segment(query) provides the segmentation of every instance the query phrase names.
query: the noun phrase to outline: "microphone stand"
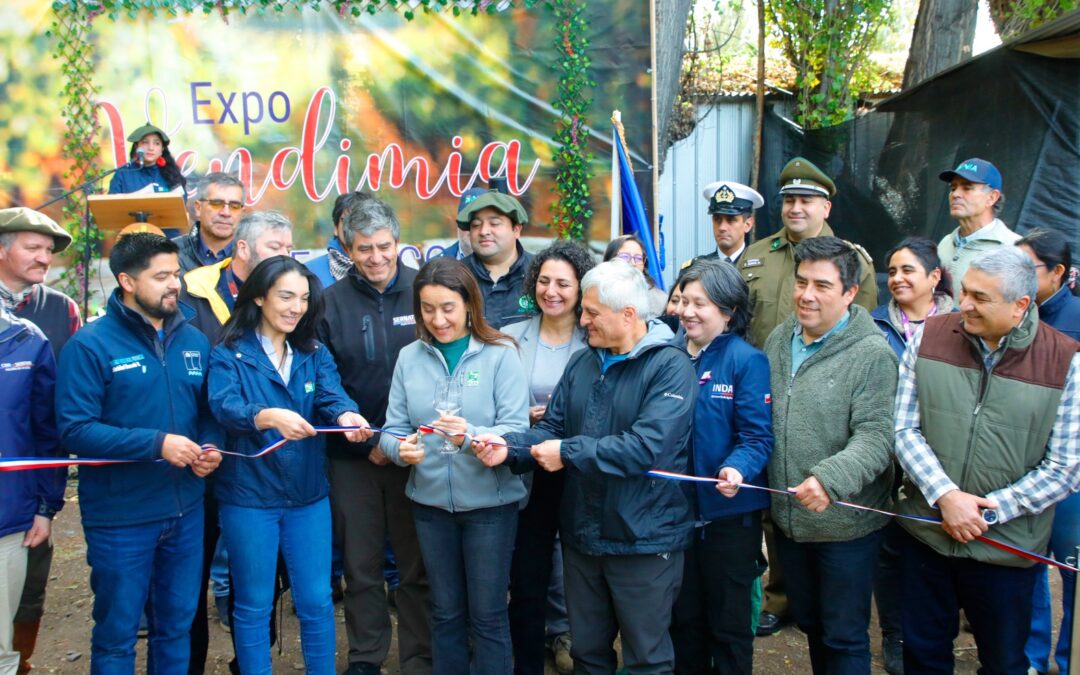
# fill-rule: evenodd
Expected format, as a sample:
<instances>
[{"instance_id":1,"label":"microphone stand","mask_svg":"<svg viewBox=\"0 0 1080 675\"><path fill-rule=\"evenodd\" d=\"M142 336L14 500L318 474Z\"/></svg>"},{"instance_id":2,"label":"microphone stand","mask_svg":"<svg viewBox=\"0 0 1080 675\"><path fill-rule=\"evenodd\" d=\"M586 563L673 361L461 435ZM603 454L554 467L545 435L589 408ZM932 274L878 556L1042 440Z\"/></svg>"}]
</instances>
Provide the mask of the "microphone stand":
<instances>
[{"instance_id":1,"label":"microphone stand","mask_svg":"<svg viewBox=\"0 0 1080 675\"><path fill-rule=\"evenodd\" d=\"M91 257L91 248L89 239L91 219L89 203L87 198L83 218L84 242L84 268L82 284L83 298L83 320L88 321L89 285L89 280ZM78 192L83 192L85 197L89 197L95 184L123 168L135 166L134 159L132 161L102 173L34 208L34 210L38 211L60 201L65 199Z\"/></svg>"}]
</instances>

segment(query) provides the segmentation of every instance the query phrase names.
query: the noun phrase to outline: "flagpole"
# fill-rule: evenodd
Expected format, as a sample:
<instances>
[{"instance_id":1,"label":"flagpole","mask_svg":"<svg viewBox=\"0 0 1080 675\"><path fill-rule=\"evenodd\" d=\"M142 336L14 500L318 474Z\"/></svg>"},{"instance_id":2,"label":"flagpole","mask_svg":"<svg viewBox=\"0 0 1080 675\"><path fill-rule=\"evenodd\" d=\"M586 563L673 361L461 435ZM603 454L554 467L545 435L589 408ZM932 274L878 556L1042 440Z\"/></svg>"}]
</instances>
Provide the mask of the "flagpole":
<instances>
[{"instance_id":1,"label":"flagpole","mask_svg":"<svg viewBox=\"0 0 1080 675\"><path fill-rule=\"evenodd\" d=\"M611 160L612 164L611 179L611 202L610 241L621 235L622 211L622 196L620 170L618 154L618 144L616 138L618 132L615 128L621 128L621 113L617 110L613 110L611 118L613 124Z\"/></svg>"}]
</instances>

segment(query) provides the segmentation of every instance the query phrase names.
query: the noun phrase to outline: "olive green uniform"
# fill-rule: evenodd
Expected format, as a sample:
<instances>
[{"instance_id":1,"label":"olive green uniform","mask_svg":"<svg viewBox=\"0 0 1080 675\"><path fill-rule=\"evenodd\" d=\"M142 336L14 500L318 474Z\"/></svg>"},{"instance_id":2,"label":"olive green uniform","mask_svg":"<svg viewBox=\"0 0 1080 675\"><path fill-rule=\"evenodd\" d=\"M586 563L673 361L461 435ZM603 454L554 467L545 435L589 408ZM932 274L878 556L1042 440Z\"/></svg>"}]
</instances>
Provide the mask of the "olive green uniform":
<instances>
[{"instance_id":1,"label":"olive green uniform","mask_svg":"<svg viewBox=\"0 0 1080 675\"><path fill-rule=\"evenodd\" d=\"M754 346L761 348L771 331L786 319L793 310L793 294L795 278L794 245L787 237L785 228L750 245L743 253L737 266L749 288L749 299L753 314L747 337ZM859 289L853 302L869 310L877 308L877 291L872 260L862 247L853 245L862 257L862 270L859 281ZM836 236L826 222L818 236Z\"/></svg>"}]
</instances>

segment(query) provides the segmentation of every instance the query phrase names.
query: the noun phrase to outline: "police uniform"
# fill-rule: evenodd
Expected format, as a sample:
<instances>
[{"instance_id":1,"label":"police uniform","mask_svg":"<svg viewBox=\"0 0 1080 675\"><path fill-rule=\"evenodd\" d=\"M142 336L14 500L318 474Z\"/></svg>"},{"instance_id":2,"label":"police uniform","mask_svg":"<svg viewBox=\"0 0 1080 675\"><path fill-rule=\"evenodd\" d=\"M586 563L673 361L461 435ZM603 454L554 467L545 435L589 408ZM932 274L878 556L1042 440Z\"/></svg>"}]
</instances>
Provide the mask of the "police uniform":
<instances>
[{"instance_id":1,"label":"police uniform","mask_svg":"<svg viewBox=\"0 0 1080 675\"><path fill-rule=\"evenodd\" d=\"M739 183L728 181L717 181L707 185L702 194L709 204L708 209L708 215L743 215L752 216L755 209L759 208L764 205L764 199L757 191L750 187ZM681 265L680 270L688 267L698 260L722 259L727 260L727 256L722 256L718 247L714 251L688 260ZM728 262L738 264L739 259L747 250L745 245L736 257Z\"/></svg>"},{"instance_id":2,"label":"police uniform","mask_svg":"<svg viewBox=\"0 0 1080 675\"><path fill-rule=\"evenodd\" d=\"M749 288L749 298L753 316L748 332L748 340L760 349L770 332L793 311L793 293L795 278L794 246L785 229L757 241L746 248L737 266ZM821 196L828 199L836 194L835 184L828 176L806 159L796 157L786 165L780 175L781 195L794 194ZM863 262L858 291L854 302L870 310L877 308L877 292L872 259L860 245L851 244L859 252ZM817 236L835 236L827 221Z\"/></svg>"}]
</instances>

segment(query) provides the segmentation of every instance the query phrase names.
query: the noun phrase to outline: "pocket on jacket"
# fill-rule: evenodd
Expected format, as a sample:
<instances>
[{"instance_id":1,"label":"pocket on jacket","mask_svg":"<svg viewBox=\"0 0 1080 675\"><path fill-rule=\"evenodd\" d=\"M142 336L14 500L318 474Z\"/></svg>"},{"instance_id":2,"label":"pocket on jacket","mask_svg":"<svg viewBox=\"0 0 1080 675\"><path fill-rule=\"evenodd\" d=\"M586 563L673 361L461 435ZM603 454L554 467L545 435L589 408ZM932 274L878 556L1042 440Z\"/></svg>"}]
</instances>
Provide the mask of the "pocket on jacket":
<instances>
[{"instance_id":1,"label":"pocket on jacket","mask_svg":"<svg viewBox=\"0 0 1080 675\"><path fill-rule=\"evenodd\" d=\"M375 353L375 343L373 331L373 323L370 315L364 315L362 318L362 333L364 345L365 359L368 362L374 362L376 358Z\"/></svg>"}]
</instances>

